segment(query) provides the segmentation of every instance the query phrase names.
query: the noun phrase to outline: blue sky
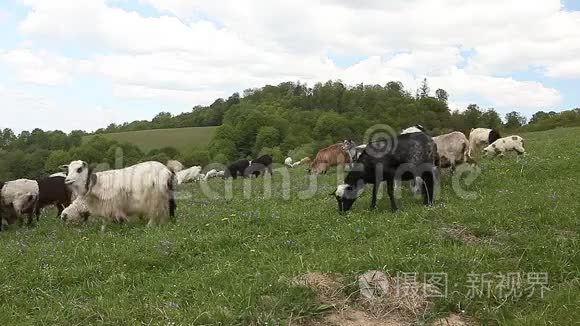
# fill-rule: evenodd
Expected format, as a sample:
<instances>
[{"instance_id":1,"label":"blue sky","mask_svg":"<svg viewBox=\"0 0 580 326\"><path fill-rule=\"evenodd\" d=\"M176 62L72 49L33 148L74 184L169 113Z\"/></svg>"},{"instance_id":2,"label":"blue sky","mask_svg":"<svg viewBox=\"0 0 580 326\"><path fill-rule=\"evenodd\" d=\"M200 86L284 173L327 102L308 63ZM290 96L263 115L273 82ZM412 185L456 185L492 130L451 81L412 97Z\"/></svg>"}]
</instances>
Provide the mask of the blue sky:
<instances>
[{"instance_id":1,"label":"blue sky","mask_svg":"<svg viewBox=\"0 0 580 326\"><path fill-rule=\"evenodd\" d=\"M195 105L207 105L218 97L228 97L232 92L290 80L312 83L340 78L347 83L384 83L397 79L412 91L424 77L429 78L431 89L444 88L451 94L450 107L463 108L471 102L483 108L494 107L501 113L518 110L529 116L537 110L562 110L580 106L580 57L573 44L580 36L580 0L547 0L528 10L521 10L521 0L491 1L483 5L478 1L466 1L462 8L456 8L453 1L442 1L437 9L418 7L424 0L393 7L353 8L341 0L313 4L305 0L297 0L295 4L246 2L242 8L234 0L193 2L184 0L82 0L73 2L64 0L0 0L0 108L8 118L0 120L0 128L12 128L18 131L36 128L69 130L79 128L93 130L108 124L151 118L161 110L176 113L188 111ZM433 10L441 10L438 14L447 26L425 18L433 15ZM492 18L481 17L481 10L503 13ZM323 18L327 15L340 15L340 19ZM473 17L467 21L460 16Z\"/></svg>"}]
</instances>

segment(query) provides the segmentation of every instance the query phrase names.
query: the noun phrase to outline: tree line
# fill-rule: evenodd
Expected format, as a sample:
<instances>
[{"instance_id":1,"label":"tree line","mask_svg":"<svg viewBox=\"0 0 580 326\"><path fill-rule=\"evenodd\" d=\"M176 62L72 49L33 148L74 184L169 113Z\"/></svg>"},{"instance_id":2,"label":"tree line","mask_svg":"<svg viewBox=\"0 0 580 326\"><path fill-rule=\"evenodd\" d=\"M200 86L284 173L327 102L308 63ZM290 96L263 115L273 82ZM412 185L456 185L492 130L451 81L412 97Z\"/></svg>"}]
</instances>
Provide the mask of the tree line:
<instances>
[{"instance_id":1,"label":"tree line","mask_svg":"<svg viewBox=\"0 0 580 326\"><path fill-rule=\"evenodd\" d=\"M370 127L379 123L388 125L396 130L420 123L434 135L458 130L468 134L470 129L478 127L496 128L508 132L538 131L560 127L580 126L580 108L556 113L540 111L534 114L529 121L516 110L506 114L503 120L493 108L483 109L472 103L463 111L450 111L447 103L449 96L445 90L439 89L432 93L426 79L415 92L406 90L401 82L389 82L384 85L359 84L350 86L338 81L330 81L309 86L301 83L287 82L244 91L241 97L237 92L227 99L218 99L208 106L196 106L189 112L173 116L163 111L150 121L136 121L119 125L112 124L95 132L96 136L87 141L82 140L87 133L79 130L68 133L36 129L15 135L11 129L0 130L0 181L24 177L32 178L57 172L59 165L67 163L74 159L97 162L114 167L119 164L126 166L142 161L153 160L165 163L169 159L179 159L187 165L205 165L210 162L226 163L241 158L252 158L265 153L272 155L275 161L280 162L288 155L296 159L314 155L319 149L344 139L351 139L361 143L365 131ZM219 126L213 139L207 148L194 148L182 153L171 147L144 152L132 144L115 142L98 136L105 133L167 128L194 127L200 126ZM119 163L120 150L124 159Z\"/></svg>"},{"instance_id":2,"label":"tree line","mask_svg":"<svg viewBox=\"0 0 580 326\"><path fill-rule=\"evenodd\" d=\"M92 137L87 141L83 141L83 136L88 135L83 131L73 131L69 134L59 131L44 131L37 128L31 132L25 131L16 136L11 129L0 130L0 180L12 180L20 178L38 178L58 172L61 165L69 163L73 160L82 160L97 164L96 169L103 170L132 165L140 162L153 160L165 163L169 159L186 160L176 149L169 147L144 152L134 144L128 143L122 143L99 136ZM192 164L193 162L185 161Z\"/></svg>"}]
</instances>

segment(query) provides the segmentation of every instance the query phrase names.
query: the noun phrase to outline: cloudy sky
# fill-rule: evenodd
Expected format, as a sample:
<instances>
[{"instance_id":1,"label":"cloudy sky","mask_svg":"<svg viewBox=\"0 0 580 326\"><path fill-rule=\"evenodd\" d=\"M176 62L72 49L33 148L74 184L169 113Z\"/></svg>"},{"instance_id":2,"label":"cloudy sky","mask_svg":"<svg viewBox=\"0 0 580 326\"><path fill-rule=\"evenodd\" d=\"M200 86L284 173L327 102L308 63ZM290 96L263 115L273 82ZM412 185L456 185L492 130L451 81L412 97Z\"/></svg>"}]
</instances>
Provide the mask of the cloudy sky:
<instances>
[{"instance_id":1,"label":"cloudy sky","mask_svg":"<svg viewBox=\"0 0 580 326\"><path fill-rule=\"evenodd\" d=\"M312 83L332 79L340 79L347 83L384 83L398 79L409 89L415 89L422 78L427 76L432 89L443 88L450 92L452 109L476 103L485 108L494 107L502 113L515 109L529 116L539 109L561 110L580 106L580 0L295 0L289 1L253 0L0 0L0 128L10 127L18 131L35 128L68 130L75 129L93 130L111 123L151 118L161 110L176 113L188 111L196 104L207 105L218 97L228 97L232 92L291 80Z\"/></svg>"}]
</instances>

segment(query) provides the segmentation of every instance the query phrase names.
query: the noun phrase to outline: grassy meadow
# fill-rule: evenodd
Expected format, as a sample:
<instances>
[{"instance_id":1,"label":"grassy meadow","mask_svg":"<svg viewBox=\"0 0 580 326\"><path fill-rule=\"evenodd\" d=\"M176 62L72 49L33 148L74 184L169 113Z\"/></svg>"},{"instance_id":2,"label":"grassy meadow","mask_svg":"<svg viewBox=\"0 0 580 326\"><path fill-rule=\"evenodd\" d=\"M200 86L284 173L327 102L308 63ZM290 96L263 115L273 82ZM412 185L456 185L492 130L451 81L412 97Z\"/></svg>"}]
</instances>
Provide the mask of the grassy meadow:
<instances>
[{"instance_id":1,"label":"grassy meadow","mask_svg":"<svg viewBox=\"0 0 580 326\"><path fill-rule=\"evenodd\" d=\"M117 141L122 143L126 142L134 144L144 151L147 152L153 149L158 149L169 146L175 148L183 153L189 151L193 146L202 147L206 147L213 138L217 127L191 127L187 128L159 129L115 133L102 134L98 135L105 138ZM93 135L83 137L84 142L88 141Z\"/></svg>"},{"instance_id":2,"label":"grassy meadow","mask_svg":"<svg viewBox=\"0 0 580 326\"><path fill-rule=\"evenodd\" d=\"M523 134L528 155L517 159L514 155L493 159L480 159L481 174L464 189L470 193L470 199L462 199L453 189L450 173L442 173L440 191L433 208L426 208L407 189L403 189L399 212L391 213L384 195L377 211L370 211L370 186L354 205L352 211L344 216L338 214L335 199L327 195L337 187L336 173L318 177L317 192L312 198L301 199L300 192L308 188L309 180L303 167L293 168L288 188L283 189L281 172L274 175L271 195L261 191L263 179L252 180L251 196L244 196L244 180L233 181L232 198L223 199L225 183L220 179L210 180L207 185L215 190L215 196L205 196L199 184L184 185L179 189L178 218L174 223L150 229L138 221L122 226L108 226L104 232L96 220L82 226L64 225L56 219L52 210L46 210L36 228L21 228L13 226L0 233L0 325L266 325L315 323L333 308L319 302L313 289L291 285L292 278L310 271L338 275L346 285L342 291L352 301L357 297L356 277L367 270L381 270L391 274L416 272L421 281L426 273L446 273L448 281L447 296L431 299L433 305L427 312L413 316L413 322L420 325L460 311L475 324L502 325L571 325L580 322L580 260L578 239L580 206L578 187L580 176L580 127ZM470 273L493 275L519 274L524 279L511 296L500 292L496 281L491 282L491 292L470 296ZM539 288L526 280L528 273L547 273L547 286L542 299ZM177 137L182 145L198 139L191 133ZM289 190L289 199L281 196Z\"/></svg>"}]
</instances>

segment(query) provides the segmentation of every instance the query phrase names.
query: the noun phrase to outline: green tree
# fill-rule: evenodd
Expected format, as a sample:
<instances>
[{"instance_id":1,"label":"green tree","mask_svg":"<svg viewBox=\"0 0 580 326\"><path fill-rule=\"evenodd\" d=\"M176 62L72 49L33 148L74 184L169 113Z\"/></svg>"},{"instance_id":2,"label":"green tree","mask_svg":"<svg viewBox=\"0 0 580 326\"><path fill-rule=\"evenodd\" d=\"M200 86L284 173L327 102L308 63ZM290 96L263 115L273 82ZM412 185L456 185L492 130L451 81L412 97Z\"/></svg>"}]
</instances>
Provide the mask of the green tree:
<instances>
[{"instance_id":1,"label":"green tree","mask_svg":"<svg viewBox=\"0 0 580 326\"><path fill-rule=\"evenodd\" d=\"M4 130L0 130L0 148L5 148L12 144L16 139L16 137L13 131L9 128L5 128Z\"/></svg>"},{"instance_id":2,"label":"green tree","mask_svg":"<svg viewBox=\"0 0 580 326\"><path fill-rule=\"evenodd\" d=\"M497 129L502 127L502 121L498 113L492 108L489 109L481 115L482 125L483 126L489 128L493 128Z\"/></svg>"},{"instance_id":3,"label":"green tree","mask_svg":"<svg viewBox=\"0 0 580 326\"><path fill-rule=\"evenodd\" d=\"M280 141L280 135L279 130L273 127L267 126L268 127L263 127L259 129L256 138L256 149L260 149L266 147L273 147L279 145Z\"/></svg>"},{"instance_id":4,"label":"green tree","mask_svg":"<svg viewBox=\"0 0 580 326\"><path fill-rule=\"evenodd\" d=\"M49 174L55 173L60 171L59 168L62 165L70 163L72 159L68 151L62 150L55 150L50 153L44 165L44 170Z\"/></svg>"},{"instance_id":5,"label":"green tree","mask_svg":"<svg viewBox=\"0 0 580 326\"><path fill-rule=\"evenodd\" d=\"M230 161L226 156L226 155L220 153L213 157L213 161L216 163L226 164Z\"/></svg>"},{"instance_id":6,"label":"green tree","mask_svg":"<svg viewBox=\"0 0 580 326\"><path fill-rule=\"evenodd\" d=\"M448 94L445 90L441 89L437 89L435 93L436 94L436 98L440 101L446 103L448 102L449 95Z\"/></svg>"},{"instance_id":7,"label":"green tree","mask_svg":"<svg viewBox=\"0 0 580 326\"><path fill-rule=\"evenodd\" d=\"M242 156L240 154L236 149L235 145L231 141L225 140L213 140L209 148L209 152L210 156L213 160L217 160L216 157L221 154L226 157L226 161L234 160ZM224 162L219 162L222 163Z\"/></svg>"},{"instance_id":8,"label":"green tree","mask_svg":"<svg viewBox=\"0 0 580 326\"><path fill-rule=\"evenodd\" d=\"M506 122L504 127L507 129L512 129L517 128L523 126L526 122L526 118L519 113L515 111L513 111L506 114L505 119Z\"/></svg>"},{"instance_id":9,"label":"green tree","mask_svg":"<svg viewBox=\"0 0 580 326\"><path fill-rule=\"evenodd\" d=\"M533 124L538 122L543 119L550 118L550 115L547 113L543 111L539 111L535 113L534 113L531 118L529 122L529 124Z\"/></svg>"},{"instance_id":10,"label":"green tree","mask_svg":"<svg viewBox=\"0 0 580 326\"><path fill-rule=\"evenodd\" d=\"M157 129L170 128L172 124L172 117L171 113L167 112L161 112L155 116L152 120L151 122L154 128Z\"/></svg>"},{"instance_id":11,"label":"green tree","mask_svg":"<svg viewBox=\"0 0 580 326\"><path fill-rule=\"evenodd\" d=\"M325 113L319 117L319 118L314 129L314 136L319 139L329 137L334 140L338 141L342 141L344 139L352 137L352 133L348 127L348 120L336 113Z\"/></svg>"},{"instance_id":12,"label":"green tree","mask_svg":"<svg viewBox=\"0 0 580 326\"><path fill-rule=\"evenodd\" d=\"M284 162L285 157L282 152L280 148L280 147L277 146L272 148L265 147L260 150L258 154L259 155L267 155L265 154L272 156L273 162L277 162L280 163Z\"/></svg>"},{"instance_id":13,"label":"green tree","mask_svg":"<svg viewBox=\"0 0 580 326\"><path fill-rule=\"evenodd\" d=\"M419 98L423 98L428 97L430 93L430 89L426 78L424 78L418 91Z\"/></svg>"},{"instance_id":14,"label":"green tree","mask_svg":"<svg viewBox=\"0 0 580 326\"><path fill-rule=\"evenodd\" d=\"M192 166L196 165L205 166L209 164L210 162L209 152L206 150L201 149L197 148L194 148L194 149L184 155L184 165L188 166Z\"/></svg>"},{"instance_id":15,"label":"green tree","mask_svg":"<svg viewBox=\"0 0 580 326\"><path fill-rule=\"evenodd\" d=\"M482 115L483 115L479 108L476 104L470 104L466 110L463 114L464 120L464 124L466 128L476 128L481 126L482 122Z\"/></svg>"}]
</instances>

